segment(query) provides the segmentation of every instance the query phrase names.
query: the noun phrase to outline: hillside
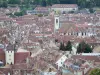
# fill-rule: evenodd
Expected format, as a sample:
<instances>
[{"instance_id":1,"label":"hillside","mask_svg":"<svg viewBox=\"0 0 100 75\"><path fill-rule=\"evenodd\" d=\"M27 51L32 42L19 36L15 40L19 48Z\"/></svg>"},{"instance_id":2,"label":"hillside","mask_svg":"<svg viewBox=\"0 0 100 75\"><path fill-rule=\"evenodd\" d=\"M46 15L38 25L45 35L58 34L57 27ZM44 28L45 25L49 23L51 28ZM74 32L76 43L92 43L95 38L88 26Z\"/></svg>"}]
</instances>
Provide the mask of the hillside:
<instances>
[{"instance_id":1,"label":"hillside","mask_svg":"<svg viewBox=\"0 0 100 75\"><path fill-rule=\"evenodd\" d=\"M53 4L77 4L81 7L79 8L89 8L96 7L100 7L100 0L0 0L0 7L6 7L10 5L15 5L16 4L22 6L30 7L32 5L37 5L35 6L39 5L44 6L49 6Z\"/></svg>"}]
</instances>

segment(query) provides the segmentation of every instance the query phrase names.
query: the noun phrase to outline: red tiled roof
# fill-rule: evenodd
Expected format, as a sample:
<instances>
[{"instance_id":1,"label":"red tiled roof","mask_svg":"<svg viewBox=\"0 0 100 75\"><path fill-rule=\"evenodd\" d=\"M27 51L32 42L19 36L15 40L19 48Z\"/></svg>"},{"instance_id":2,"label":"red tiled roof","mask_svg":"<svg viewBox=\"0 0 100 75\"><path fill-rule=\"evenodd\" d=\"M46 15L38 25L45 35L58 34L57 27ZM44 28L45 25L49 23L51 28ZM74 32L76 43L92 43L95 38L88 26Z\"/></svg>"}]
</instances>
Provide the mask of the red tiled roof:
<instances>
[{"instance_id":1,"label":"red tiled roof","mask_svg":"<svg viewBox=\"0 0 100 75\"><path fill-rule=\"evenodd\" d=\"M6 75L8 75L8 73L12 73L11 72L10 68L0 68L0 71ZM0 73L0 75L1 75L1 74ZM3 74L2 73L2 75L3 75Z\"/></svg>"},{"instance_id":2,"label":"red tiled roof","mask_svg":"<svg viewBox=\"0 0 100 75\"><path fill-rule=\"evenodd\" d=\"M77 55L73 55L72 58L75 59L81 59L86 60L90 61L88 60L96 62L100 62L100 57L98 56L89 56Z\"/></svg>"},{"instance_id":3,"label":"red tiled roof","mask_svg":"<svg viewBox=\"0 0 100 75\"><path fill-rule=\"evenodd\" d=\"M0 53L4 53L4 51L1 47L0 49Z\"/></svg>"},{"instance_id":4,"label":"red tiled roof","mask_svg":"<svg viewBox=\"0 0 100 75\"><path fill-rule=\"evenodd\" d=\"M5 64L6 60L5 59L5 53L0 53L0 61L1 59L4 64Z\"/></svg>"},{"instance_id":5,"label":"red tiled roof","mask_svg":"<svg viewBox=\"0 0 100 75\"><path fill-rule=\"evenodd\" d=\"M14 64L19 63L25 63L26 62L26 58L30 55L30 52L19 52L15 53L14 61L16 63Z\"/></svg>"},{"instance_id":6,"label":"red tiled roof","mask_svg":"<svg viewBox=\"0 0 100 75\"><path fill-rule=\"evenodd\" d=\"M45 10L48 10L48 7L37 7L33 10L43 10L41 11Z\"/></svg>"},{"instance_id":7,"label":"red tiled roof","mask_svg":"<svg viewBox=\"0 0 100 75\"><path fill-rule=\"evenodd\" d=\"M12 65L12 69L23 69L21 70L27 69L27 64L25 63L19 63L21 64L16 64Z\"/></svg>"},{"instance_id":8,"label":"red tiled roof","mask_svg":"<svg viewBox=\"0 0 100 75\"><path fill-rule=\"evenodd\" d=\"M5 53L2 48L1 50L0 48L0 59L5 65L6 60L5 59Z\"/></svg>"}]
</instances>

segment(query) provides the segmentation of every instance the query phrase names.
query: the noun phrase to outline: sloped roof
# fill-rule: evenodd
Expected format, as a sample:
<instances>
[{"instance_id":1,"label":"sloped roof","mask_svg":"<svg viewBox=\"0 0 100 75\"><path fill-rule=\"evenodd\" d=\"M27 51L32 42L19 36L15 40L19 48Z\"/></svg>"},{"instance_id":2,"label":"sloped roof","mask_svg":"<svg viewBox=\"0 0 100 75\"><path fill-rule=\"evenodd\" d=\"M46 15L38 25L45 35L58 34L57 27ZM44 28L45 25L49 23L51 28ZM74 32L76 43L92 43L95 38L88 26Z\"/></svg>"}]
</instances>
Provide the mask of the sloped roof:
<instances>
[{"instance_id":1,"label":"sloped roof","mask_svg":"<svg viewBox=\"0 0 100 75\"><path fill-rule=\"evenodd\" d=\"M18 48L17 52L30 52L26 50L21 48Z\"/></svg>"},{"instance_id":2,"label":"sloped roof","mask_svg":"<svg viewBox=\"0 0 100 75\"><path fill-rule=\"evenodd\" d=\"M8 44L8 46L6 48L7 51L13 51L14 49L14 45L10 44Z\"/></svg>"},{"instance_id":3,"label":"sloped roof","mask_svg":"<svg viewBox=\"0 0 100 75\"><path fill-rule=\"evenodd\" d=\"M74 8L78 7L77 4L56 4L52 5L52 8Z\"/></svg>"},{"instance_id":4,"label":"sloped roof","mask_svg":"<svg viewBox=\"0 0 100 75\"><path fill-rule=\"evenodd\" d=\"M86 55L88 56L80 55L73 55L72 58L75 59L81 59L86 60L90 61L88 60L96 62L100 62L100 57L98 56L90 56Z\"/></svg>"},{"instance_id":5,"label":"sloped roof","mask_svg":"<svg viewBox=\"0 0 100 75\"><path fill-rule=\"evenodd\" d=\"M5 52L2 50L0 50L0 59L5 65L6 60L5 62Z\"/></svg>"},{"instance_id":6,"label":"sloped roof","mask_svg":"<svg viewBox=\"0 0 100 75\"><path fill-rule=\"evenodd\" d=\"M30 52L17 52L15 53L14 62L15 64L20 63L25 63L27 58L30 54Z\"/></svg>"}]
</instances>

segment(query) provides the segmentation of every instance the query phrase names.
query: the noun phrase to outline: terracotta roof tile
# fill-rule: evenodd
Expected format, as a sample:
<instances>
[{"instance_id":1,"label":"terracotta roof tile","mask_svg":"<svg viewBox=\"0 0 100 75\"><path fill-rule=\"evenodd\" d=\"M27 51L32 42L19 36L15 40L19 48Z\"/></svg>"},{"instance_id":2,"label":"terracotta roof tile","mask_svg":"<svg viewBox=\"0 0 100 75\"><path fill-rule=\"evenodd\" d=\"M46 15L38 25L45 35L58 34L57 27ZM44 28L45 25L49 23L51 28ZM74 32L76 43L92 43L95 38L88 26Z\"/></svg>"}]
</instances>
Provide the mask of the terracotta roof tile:
<instances>
[{"instance_id":1,"label":"terracotta roof tile","mask_svg":"<svg viewBox=\"0 0 100 75\"><path fill-rule=\"evenodd\" d=\"M25 63L27 58L30 54L30 52L19 52L15 53L15 55L14 60L15 64L20 63Z\"/></svg>"},{"instance_id":2,"label":"terracotta roof tile","mask_svg":"<svg viewBox=\"0 0 100 75\"><path fill-rule=\"evenodd\" d=\"M96 62L100 62L100 57L98 56L89 56L77 55L73 55L72 58L75 59L82 59L86 60L90 61L88 60Z\"/></svg>"}]
</instances>

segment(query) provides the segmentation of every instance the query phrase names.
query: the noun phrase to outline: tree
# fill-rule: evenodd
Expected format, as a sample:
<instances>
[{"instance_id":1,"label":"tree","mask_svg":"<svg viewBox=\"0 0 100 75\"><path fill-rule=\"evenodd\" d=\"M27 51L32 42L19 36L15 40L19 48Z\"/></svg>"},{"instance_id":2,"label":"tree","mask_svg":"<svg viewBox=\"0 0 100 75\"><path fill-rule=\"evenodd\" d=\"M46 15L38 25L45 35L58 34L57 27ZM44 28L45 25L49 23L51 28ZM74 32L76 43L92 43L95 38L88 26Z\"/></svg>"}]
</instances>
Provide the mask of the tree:
<instances>
[{"instance_id":1,"label":"tree","mask_svg":"<svg viewBox=\"0 0 100 75\"><path fill-rule=\"evenodd\" d=\"M100 8L100 0L95 0L96 4L96 6L99 6Z\"/></svg>"},{"instance_id":2,"label":"tree","mask_svg":"<svg viewBox=\"0 0 100 75\"><path fill-rule=\"evenodd\" d=\"M92 49L87 43L86 46L84 53L91 53L92 51Z\"/></svg>"},{"instance_id":3,"label":"tree","mask_svg":"<svg viewBox=\"0 0 100 75\"><path fill-rule=\"evenodd\" d=\"M8 3L11 4L20 4L20 0L8 0Z\"/></svg>"},{"instance_id":4,"label":"tree","mask_svg":"<svg viewBox=\"0 0 100 75\"><path fill-rule=\"evenodd\" d=\"M8 6L7 2L3 2L2 6L5 8L9 7Z\"/></svg>"},{"instance_id":5,"label":"tree","mask_svg":"<svg viewBox=\"0 0 100 75\"><path fill-rule=\"evenodd\" d=\"M44 15L42 14L38 14L38 17L42 17Z\"/></svg>"},{"instance_id":6,"label":"tree","mask_svg":"<svg viewBox=\"0 0 100 75\"><path fill-rule=\"evenodd\" d=\"M25 15L25 11L20 11L22 12L15 12L14 15L17 16L21 16Z\"/></svg>"},{"instance_id":7,"label":"tree","mask_svg":"<svg viewBox=\"0 0 100 75\"><path fill-rule=\"evenodd\" d=\"M70 51L71 53L72 49L72 45L70 41L68 41L68 43L66 45L65 49L66 51Z\"/></svg>"},{"instance_id":8,"label":"tree","mask_svg":"<svg viewBox=\"0 0 100 75\"><path fill-rule=\"evenodd\" d=\"M63 44L61 41L60 46L60 48L59 49L63 51L65 50L64 42Z\"/></svg>"},{"instance_id":9,"label":"tree","mask_svg":"<svg viewBox=\"0 0 100 75\"><path fill-rule=\"evenodd\" d=\"M47 5L47 1L45 0L43 0L41 4L42 6L46 7Z\"/></svg>"},{"instance_id":10,"label":"tree","mask_svg":"<svg viewBox=\"0 0 100 75\"><path fill-rule=\"evenodd\" d=\"M89 8L90 13L94 13L94 12L93 8Z\"/></svg>"},{"instance_id":11,"label":"tree","mask_svg":"<svg viewBox=\"0 0 100 75\"><path fill-rule=\"evenodd\" d=\"M100 69L98 68L94 69L90 72L90 74L88 75L100 75Z\"/></svg>"},{"instance_id":12,"label":"tree","mask_svg":"<svg viewBox=\"0 0 100 75\"><path fill-rule=\"evenodd\" d=\"M85 8L86 6L86 0L77 0L77 4L82 8Z\"/></svg>"},{"instance_id":13,"label":"tree","mask_svg":"<svg viewBox=\"0 0 100 75\"><path fill-rule=\"evenodd\" d=\"M77 53L91 53L92 52L92 48L87 44L83 41L81 42L80 42L77 48Z\"/></svg>"},{"instance_id":14,"label":"tree","mask_svg":"<svg viewBox=\"0 0 100 75\"><path fill-rule=\"evenodd\" d=\"M80 42L77 48L77 53L83 53L85 49L85 42L83 41L81 42Z\"/></svg>"},{"instance_id":15,"label":"tree","mask_svg":"<svg viewBox=\"0 0 100 75\"><path fill-rule=\"evenodd\" d=\"M1 0L0 3L0 7L2 7L7 8L8 6L7 1L5 0Z\"/></svg>"}]
</instances>

